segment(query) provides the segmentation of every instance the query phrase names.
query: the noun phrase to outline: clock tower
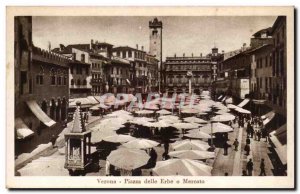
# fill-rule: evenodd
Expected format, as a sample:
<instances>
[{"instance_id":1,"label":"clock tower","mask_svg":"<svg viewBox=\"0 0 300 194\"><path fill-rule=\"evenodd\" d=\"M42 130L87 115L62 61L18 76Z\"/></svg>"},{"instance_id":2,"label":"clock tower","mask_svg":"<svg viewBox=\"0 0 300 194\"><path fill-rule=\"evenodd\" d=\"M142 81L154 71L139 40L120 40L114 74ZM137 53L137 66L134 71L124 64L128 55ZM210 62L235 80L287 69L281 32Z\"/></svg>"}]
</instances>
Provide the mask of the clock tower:
<instances>
[{"instance_id":1,"label":"clock tower","mask_svg":"<svg viewBox=\"0 0 300 194\"><path fill-rule=\"evenodd\" d=\"M159 89L159 93L161 89L161 84L162 86L164 82L163 76L164 78L163 73L164 69L162 65L162 22L160 21L156 18L155 18L151 21L149 21L150 37L150 43L149 54L155 56L155 58L159 61L158 66L158 73Z\"/></svg>"}]
</instances>

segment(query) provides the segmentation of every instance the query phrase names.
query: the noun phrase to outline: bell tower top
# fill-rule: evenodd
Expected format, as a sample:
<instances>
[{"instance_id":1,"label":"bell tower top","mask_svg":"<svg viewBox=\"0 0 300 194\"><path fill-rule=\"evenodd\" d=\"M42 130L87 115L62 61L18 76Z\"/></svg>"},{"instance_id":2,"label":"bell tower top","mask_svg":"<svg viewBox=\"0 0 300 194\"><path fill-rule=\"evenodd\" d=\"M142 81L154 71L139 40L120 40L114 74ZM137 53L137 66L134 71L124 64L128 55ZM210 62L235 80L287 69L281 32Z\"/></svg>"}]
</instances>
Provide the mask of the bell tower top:
<instances>
[{"instance_id":1,"label":"bell tower top","mask_svg":"<svg viewBox=\"0 0 300 194\"><path fill-rule=\"evenodd\" d=\"M162 22L160 21L155 17L153 20L154 21L149 21L149 28L162 28L163 26L162 27Z\"/></svg>"}]
</instances>

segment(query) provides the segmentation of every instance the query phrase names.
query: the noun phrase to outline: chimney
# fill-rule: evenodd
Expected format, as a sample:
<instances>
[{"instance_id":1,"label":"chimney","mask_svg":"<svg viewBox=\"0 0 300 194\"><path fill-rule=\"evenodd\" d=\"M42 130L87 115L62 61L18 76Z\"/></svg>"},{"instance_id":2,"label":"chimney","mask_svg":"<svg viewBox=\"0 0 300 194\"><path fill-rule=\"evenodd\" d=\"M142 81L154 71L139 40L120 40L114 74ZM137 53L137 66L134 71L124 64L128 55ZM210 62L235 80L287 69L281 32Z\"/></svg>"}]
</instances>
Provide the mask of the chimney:
<instances>
[{"instance_id":1,"label":"chimney","mask_svg":"<svg viewBox=\"0 0 300 194\"><path fill-rule=\"evenodd\" d=\"M174 55L174 58L176 58L176 52Z\"/></svg>"},{"instance_id":2,"label":"chimney","mask_svg":"<svg viewBox=\"0 0 300 194\"><path fill-rule=\"evenodd\" d=\"M144 51L144 46L141 46L141 50Z\"/></svg>"},{"instance_id":3,"label":"chimney","mask_svg":"<svg viewBox=\"0 0 300 194\"><path fill-rule=\"evenodd\" d=\"M60 51L63 51L65 47L63 44L59 44L60 48Z\"/></svg>"},{"instance_id":4,"label":"chimney","mask_svg":"<svg viewBox=\"0 0 300 194\"><path fill-rule=\"evenodd\" d=\"M185 57L185 53L183 53L183 57Z\"/></svg>"},{"instance_id":5,"label":"chimney","mask_svg":"<svg viewBox=\"0 0 300 194\"><path fill-rule=\"evenodd\" d=\"M136 44L136 49L138 49L138 44Z\"/></svg>"},{"instance_id":6,"label":"chimney","mask_svg":"<svg viewBox=\"0 0 300 194\"><path fill-rule=\"evenodd\" d=\"M193 52L191 56L193 57Z\"/></svg>"},{"instance_id":7,"label":"chimney","mask_svg":"<svg viewBox=\"0 0 300 194\"><path fill-rule=\"evenodd\" d=\"M93 45L94 41L93 43L93 39L91 39L91 45Z\"/></svg>"},{"instance_id":8,"label":"chimney","mask_svg":"<svg viewBox=\"0 0 300 194\"><path fill-rule=\"evenodd\" d=\"M200 57L202 57L202 53L200 53Z\"/></svg>"},{"instance_id":9,"label":"chimney","mask_svg":"<svg viewBox=\"0 0 300 194\"><path fill-rule=\"evenodd\" d=\"M245 51L246 49L246 43L243 43L243 45L242 50Z\"/></svg>"}]
</instances>

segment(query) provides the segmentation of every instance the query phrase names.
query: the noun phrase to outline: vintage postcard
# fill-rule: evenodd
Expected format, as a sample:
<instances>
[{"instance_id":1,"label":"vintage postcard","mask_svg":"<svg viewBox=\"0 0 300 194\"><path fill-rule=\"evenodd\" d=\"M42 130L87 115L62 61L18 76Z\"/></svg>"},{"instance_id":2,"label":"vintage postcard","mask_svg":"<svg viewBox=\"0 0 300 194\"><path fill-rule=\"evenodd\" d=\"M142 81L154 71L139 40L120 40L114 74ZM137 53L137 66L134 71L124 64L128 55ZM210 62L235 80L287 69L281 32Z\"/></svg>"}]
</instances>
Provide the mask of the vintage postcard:
<instances>
[{"instance_id":1,"label":"vintage postcard","mask_svg":"<svg viewBox=\"0 0 300 194\"><path fill-rule=\"evenodd\" d=\"M240 188L261 189L295 189L295 170L294 75L294 7L64 7L7 7L7 126L6 130L7 162L7 188L134 188L145 189L156 188L201 189Z\"/></svg>"}]
</instances>

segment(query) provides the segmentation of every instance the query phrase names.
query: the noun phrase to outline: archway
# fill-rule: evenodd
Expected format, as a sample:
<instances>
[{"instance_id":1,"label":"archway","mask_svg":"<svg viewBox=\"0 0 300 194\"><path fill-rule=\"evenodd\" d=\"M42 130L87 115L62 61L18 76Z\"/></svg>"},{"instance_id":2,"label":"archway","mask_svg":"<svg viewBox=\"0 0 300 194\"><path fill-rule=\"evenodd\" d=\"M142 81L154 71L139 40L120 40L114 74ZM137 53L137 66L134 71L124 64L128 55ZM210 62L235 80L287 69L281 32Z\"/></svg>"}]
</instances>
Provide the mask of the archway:
<instances>
[{"instance_id":1,"label":"archway","mask_svg":"<svg viewBox=\"0 0 300 194\"><path fill-rule=\"evenodd\" d=\"M55 120L55 112L56 106L55 101L52 97L51 101L50 112L50 118L54 120Z\"/></svg>"},{"instance_id":2,"label":"archway","mask_svg":"<svg viewBox=\"0 0 300 194\"><path fill-rule=\"evenodd\" d=\"M61 101L59 97L57 101L56 114L56 120L59 121L60 121L61 117L60 113L61 111Z\"/></svg>"}]
</instances>

